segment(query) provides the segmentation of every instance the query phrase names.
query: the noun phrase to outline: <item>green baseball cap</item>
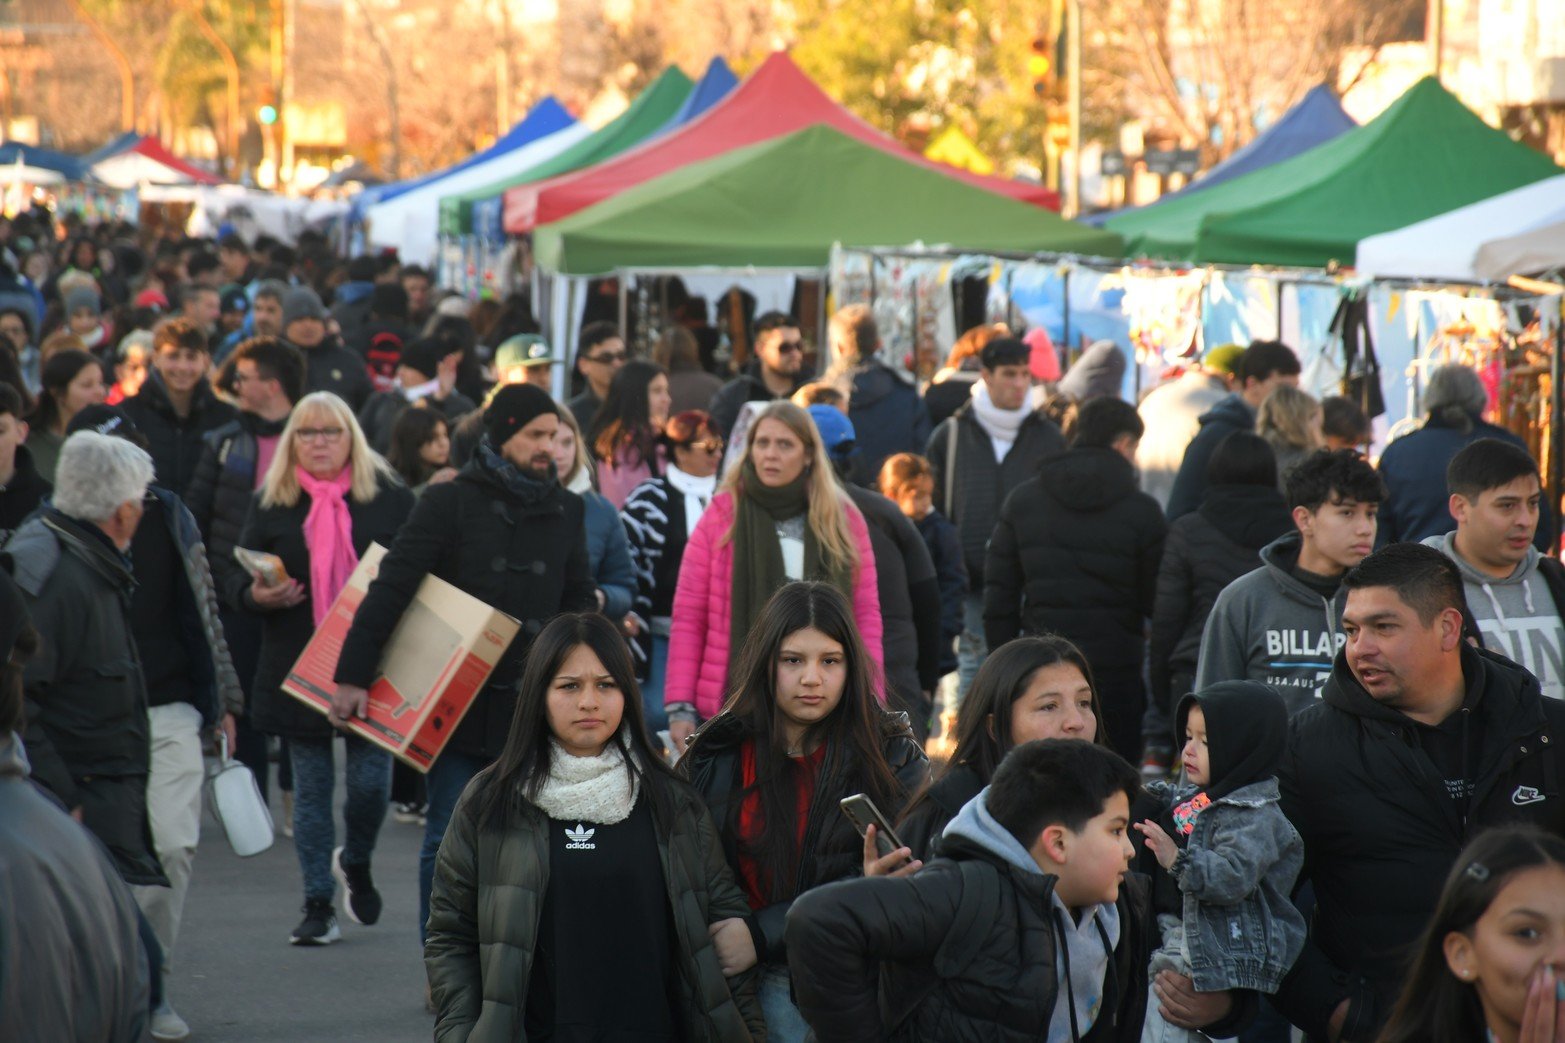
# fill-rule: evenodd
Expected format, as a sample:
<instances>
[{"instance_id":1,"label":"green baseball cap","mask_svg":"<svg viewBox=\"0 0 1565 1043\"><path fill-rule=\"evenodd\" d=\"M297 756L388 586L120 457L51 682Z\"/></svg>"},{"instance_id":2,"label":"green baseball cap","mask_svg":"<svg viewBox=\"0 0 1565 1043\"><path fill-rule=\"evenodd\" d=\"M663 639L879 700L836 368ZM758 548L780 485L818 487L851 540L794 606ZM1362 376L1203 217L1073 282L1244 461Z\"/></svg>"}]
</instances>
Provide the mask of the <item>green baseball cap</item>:
<instances>
[{"instance_id":1,"label":"green baseball cap","mask_svg":"<svg viewBox=\"0 0 1565 1043\"><path fill-rule=\"evenodd\" d=\"M503 341L495 351L495 366L498 371L503 371L518 367L526 367L552 364L555 360L552 348L542 336L535 334L517 334Z\"/></svg>"}]
</instances>

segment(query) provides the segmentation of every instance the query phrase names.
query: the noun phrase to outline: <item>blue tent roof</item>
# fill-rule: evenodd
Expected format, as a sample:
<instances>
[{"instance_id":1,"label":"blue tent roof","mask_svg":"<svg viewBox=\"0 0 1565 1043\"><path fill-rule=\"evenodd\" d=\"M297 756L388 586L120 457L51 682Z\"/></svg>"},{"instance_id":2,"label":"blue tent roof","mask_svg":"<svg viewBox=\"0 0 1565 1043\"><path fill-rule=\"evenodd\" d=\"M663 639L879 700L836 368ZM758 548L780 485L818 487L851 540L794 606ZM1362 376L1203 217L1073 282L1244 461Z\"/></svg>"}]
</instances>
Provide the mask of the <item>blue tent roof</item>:
<instances>
[{"instance_id":1,"label":"blue tent roof","mask_svg":"<svg viewBox=\"0 0 1565 1043\"><path fill-rule=\"evenodd\" d=\"M523 119L485 149L446 168L413 179L367 188L352 199L353 214L356 219L370 206L509 152L573 125L577 121L552 94L538 102Z\"/></svg>"},{"instance_id":2,"label":"blue tent roof","mask_svg":"<svg viewBox=\"0 0 1565 1043\"><path fill-rule=\"evenodd\" d=\"M13 142L0 145L0 165L13 165L20 154L23 164L55 171L65 176L66 180L77 181L87 180L89 166L80 158L56 151Z\"/></svg>"},{"instance_id":3,"label":"blue tent roof","mask_svg":"<svg viewBox=\"0 0 1565 1043\"><path fill-rule=\"evenodd\" d=\"M119 154L134 148L144 136L135 131L125 131L112 139L99 148L81 157L83 163L89 167L105 159Z\"/></svg>"},{"instance_id":4,"label":"blue tent roof","mask_svg":"<svg viewBox=\"0 0 1565 1043\"><path fill-rule=\"evenodd\" d=\"M1099 225L1113 217L1133 209L1144 212L1169 200L1200 192L1235 178L1289 159L1334 138L1358 125L1343 109L1336 96L1326 84L1320 84L1310 90L1298 103L1252 141L1189 185L1141 208L1129 208L1096 214L1083 218L1088 224Z\"/></svg>"},{"instance_id":5,"label":"blue tent roof","mask_svg":"<svg viewBox=\"0 0 1565 1043\"><path fill-rule=\"evenodd\" d=\"M723 58L719 56L712 59L703 75L682 106L662 129L660 133L682 126L704 113L728 95L739 83L738 78Z\"/></svg>"}]
</instances>

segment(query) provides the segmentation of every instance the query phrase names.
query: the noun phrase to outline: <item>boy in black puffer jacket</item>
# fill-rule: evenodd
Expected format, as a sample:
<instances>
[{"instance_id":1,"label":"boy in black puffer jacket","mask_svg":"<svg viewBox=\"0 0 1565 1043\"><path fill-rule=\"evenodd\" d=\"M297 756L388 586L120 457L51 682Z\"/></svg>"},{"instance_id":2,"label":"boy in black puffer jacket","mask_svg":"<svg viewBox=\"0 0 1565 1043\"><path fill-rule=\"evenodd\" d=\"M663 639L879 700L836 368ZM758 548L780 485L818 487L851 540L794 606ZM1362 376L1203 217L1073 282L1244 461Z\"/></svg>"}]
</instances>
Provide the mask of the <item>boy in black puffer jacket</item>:
<instances>
[{"instance_id":1,"label":"boy in black puffer jacket","mask_svg":"<svg viewBox=\"0 0 1565 1043\"><path fill-rule=\"evenodd\" d=\"M830 884L799 896L787 918L787 948L797 1004L821 1042L870 1040L925 1041L1076 1039L1098 1041L1136 1039L1144 1016L1151 937L1148 887L1144 878L1126 874L1134 852L1127 835L1130 799L1139 786L1135 769L1105 749L1080 740L1040 740L1012 750L989 785L947 828L941 856L910 877L876 877ZM877 999L877 967L885 986Z\"/></svg>"}]
</instances>

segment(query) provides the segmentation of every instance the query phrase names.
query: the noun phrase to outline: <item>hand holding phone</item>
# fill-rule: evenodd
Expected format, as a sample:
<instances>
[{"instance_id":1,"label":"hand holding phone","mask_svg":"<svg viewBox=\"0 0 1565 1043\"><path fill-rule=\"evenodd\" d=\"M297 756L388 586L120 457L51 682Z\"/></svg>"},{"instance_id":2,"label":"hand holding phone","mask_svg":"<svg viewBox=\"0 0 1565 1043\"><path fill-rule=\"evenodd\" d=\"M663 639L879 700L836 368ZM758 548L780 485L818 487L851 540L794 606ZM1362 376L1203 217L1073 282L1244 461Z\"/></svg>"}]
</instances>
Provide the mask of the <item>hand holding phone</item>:
<instances>
[{"instance_id":1,"label":"hand holding phone","mask_svg":"<svg viewBox=\"0 0 1565 1043\"><path fill-rule=\"evenodd\" d=\"M876 848L882 858L904 846L886 819L868 796L861 793L840 800L840 807L862 838L866 835L868 827L874 825Z\"/></svg>"}]
</instances>

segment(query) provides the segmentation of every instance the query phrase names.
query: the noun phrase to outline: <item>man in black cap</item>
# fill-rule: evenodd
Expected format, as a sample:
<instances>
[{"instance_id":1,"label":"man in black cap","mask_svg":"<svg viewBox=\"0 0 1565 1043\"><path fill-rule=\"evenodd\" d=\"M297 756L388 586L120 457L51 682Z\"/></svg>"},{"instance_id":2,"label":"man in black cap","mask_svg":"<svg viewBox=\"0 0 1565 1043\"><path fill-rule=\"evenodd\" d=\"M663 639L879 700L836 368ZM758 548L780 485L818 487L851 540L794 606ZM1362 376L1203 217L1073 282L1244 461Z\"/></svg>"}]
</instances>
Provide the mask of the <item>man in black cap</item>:
<instances>
[{"instance_id":1,"label":"man in black cap","mask_svg":"<svg viewBox=\"0 0 1565 1043\"><path fill-rule=\"evenodd\" d=\"M450 352L447 343L431 337L416 340L403 349L394 372L396 383L392 389L376 392L367 402L357 417L372 448L384 454L389 448L391 431L397 419L410 407L433 409L444 416L452 428L460 418L478 408L473 401L454 388L460 352Z\"/></svg>"},{"instance_id":2,"label":"man in black cap","mask_svg":"<svg viewBox=\"0 0 1565 1043\"><path fill-rule=\"evenodd\" d=\"M294 287L283 296L283 341L300 350L306 361L305 392L328 391L338 395L356 412L363 406L373 389L364 359L343 345L327 328L329 315L315 291L306 287Z\"/></svg>"},{"instance_id":3,"label":"man in black cap","mask_svg":"<svg viewBox=\"0 0 1565 1043\"><path fill-rule=\"evenodd\" d=\"M521 630L427 774L428 808L420 866L420 926L425 925L435 857L456 801L471 778L497 757L507 737L517 700L516 690L528 646L549 619L560 612L595 609L597 601L588 562L583 500L558 486L553 463L553 443L560 424L558 406L544 390L526 384L506 386L497 391L484 413L485 434L472 458L453 481L428 487L384 558L346 636L338 662L333 714L340 721L365 712L367 689L377 675L386 643L426 575L435 575L521 622Z\"/></svg>"}]
</instances>

